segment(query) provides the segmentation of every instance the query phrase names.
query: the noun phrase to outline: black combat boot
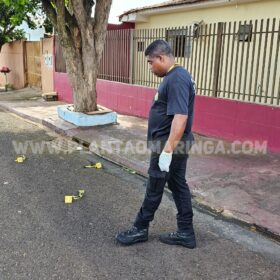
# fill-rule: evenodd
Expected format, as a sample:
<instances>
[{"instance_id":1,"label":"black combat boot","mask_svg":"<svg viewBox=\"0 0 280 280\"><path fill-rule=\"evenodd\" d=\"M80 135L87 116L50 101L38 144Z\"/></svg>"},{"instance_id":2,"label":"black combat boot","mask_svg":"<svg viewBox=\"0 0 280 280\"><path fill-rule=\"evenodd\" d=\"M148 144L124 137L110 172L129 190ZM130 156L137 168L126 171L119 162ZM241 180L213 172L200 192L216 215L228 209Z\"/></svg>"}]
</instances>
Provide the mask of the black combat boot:
<instances>
[{"instance_id":1,"label":"black combat boot","mask_svg":"<svg viewBox=\"0 0 280 280\"><path fill-rule=\"evenodd\" d=\"M122 244L125 245L131 245L139 242L143 242L148 240L148 229L138 229L137 227L133 226L131 228L126 231L119 233L116 236L116 240Z\"/></svg>"},{"instance_id":2,"label":"black combat boot","mask_svg":"<svg viewBox=\"0 0 280 280\"><path fill-rule=\"evenodd\" d=\"M196 246L196 240L195 235L193 232L191 233L180 232L176 231L178 232L165 233L160 235L160 241L167 244L172 245L180 245L186 247L190 249L194 249Z\"/></svg>"}]
</instances>

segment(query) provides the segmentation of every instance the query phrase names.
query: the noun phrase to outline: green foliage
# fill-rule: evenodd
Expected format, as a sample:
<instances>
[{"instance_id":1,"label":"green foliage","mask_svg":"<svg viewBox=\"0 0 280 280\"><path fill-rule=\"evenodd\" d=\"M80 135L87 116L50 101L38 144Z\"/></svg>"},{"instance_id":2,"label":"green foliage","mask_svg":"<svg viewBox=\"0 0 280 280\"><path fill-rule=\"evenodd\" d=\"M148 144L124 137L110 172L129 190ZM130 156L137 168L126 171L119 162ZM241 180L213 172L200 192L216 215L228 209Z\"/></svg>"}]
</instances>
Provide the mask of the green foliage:
<instances>
[{"instance_id":1,"label":"green foliage","mask_svg":"<svg viewBox=\"0 0 280 280\"><path fill-rule=\"evenodd\" d=\"M25 33L24 30L20 29L18 29L14 31L12 35L13 36L9 36L9 40L11 41L13 40L17 40L26 39Z\"/></svg>"},{"instance_id":2,"label":"green foliage","mask_svg":"<svg viewBox=\"0 0 280 280\"><path fill-rule=\"evenodd\" d=\"M53 31L53 26L49 18L46 18L42 26L45 28L45 32L48 34L51 34Z\"/></svg>"},{"instance_id":3,"label":"green foliage","mask_svg":"<svg viewBox=\"0 0 280 280\"><path fill-rule=\"evenodd\" d=\"M40 9L40 0L0 0L0 50L1 50L2 45L6 43L11 41L25 38L24 30L19 29L15 29L20 25L25 20L29 27L33 29L37 26L36 20L38 16L38 12Z\"/></svg>"},{"instance_id":4,"label":"green foliage","mask_svg":"<svg viewBox=\"0 0 280 280\"><path fill-rule=\"evenodd\" d=\"M12 31L7 34L2 34L4 33L0 32L0 46L2 43L2 45L8 42L13 42L11 41L17 40L26 39L25 33L24 30L20 29L17 29Z\"/></svg>"}]
</instances>

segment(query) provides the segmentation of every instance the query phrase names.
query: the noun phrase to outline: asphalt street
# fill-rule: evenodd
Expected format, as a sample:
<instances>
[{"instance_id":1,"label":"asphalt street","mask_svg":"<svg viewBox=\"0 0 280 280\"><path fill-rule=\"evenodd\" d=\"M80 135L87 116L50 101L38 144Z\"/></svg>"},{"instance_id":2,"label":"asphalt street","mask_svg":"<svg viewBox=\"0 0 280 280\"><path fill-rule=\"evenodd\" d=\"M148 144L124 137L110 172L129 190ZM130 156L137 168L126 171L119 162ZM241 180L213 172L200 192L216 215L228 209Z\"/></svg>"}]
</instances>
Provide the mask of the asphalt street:
<instances>
[{"instance_id":1,"label":"asphalt street","mask_svg":"<svg viewBox=\"0 0 280 280\"><path fill-rule=\"evenodd\" d=\"M159 233L176 229L176 210L170 195L166 193L150 229L149 241L127 247L117 244L114 237L117 232L130 226L142 201L145 191L145 178L128 172L113 163L101 159L85 150L79 150L78 145L38 125L26 121L12 114L0 111L0 214L0 280L44 280L60 279L67 280L122 279L205 279L210 280L225 279L279 279L280 271L280 245L255 232L250 231L235 224L220 220L206 213L195 210L194 222L197 235L198 248L194 250L159 243ZM64 204L64 195L75 195L80 188L85 190L85 196L71 204ZM27 159L21 164L15 162L20 147L28 149L24 153ZM82 167L90 162L102 162L104 169L86 169Z\"/></svg>"}]
</instances>

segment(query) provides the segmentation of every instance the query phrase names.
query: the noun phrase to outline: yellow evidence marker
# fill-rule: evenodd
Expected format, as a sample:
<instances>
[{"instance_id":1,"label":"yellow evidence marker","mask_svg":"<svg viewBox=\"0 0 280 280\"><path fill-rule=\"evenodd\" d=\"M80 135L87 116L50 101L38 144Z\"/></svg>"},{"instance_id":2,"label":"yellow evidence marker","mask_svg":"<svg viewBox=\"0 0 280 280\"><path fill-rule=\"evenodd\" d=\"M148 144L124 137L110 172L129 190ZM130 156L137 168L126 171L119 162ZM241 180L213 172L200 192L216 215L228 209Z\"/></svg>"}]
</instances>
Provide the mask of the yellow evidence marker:
<instances>
[{"instance_id":1,"label":"yellow evidence marker","mask_svg":"<svg viewBox=\"0 0 280 280\"><path fill-rule=\"evenodd\" d=\"M102 164L100 162L96 162L98 163L91 165L87 165L83 167L85 168L92 168L101 169L102 168Z\"/></svg>"},{"instance_id":2,"label":"yellow evidence marker","mask_svg":"<svg viewBox=\"0 0 280 280\"><path fill-rule=\"evenodd\" d=\"M71 195L66 195L64 200L66 204L70 204L75 200L81 199L84 196L85 190L80 190L79 189L78 194L77 196Z\"/></svg>"}]
</instances>

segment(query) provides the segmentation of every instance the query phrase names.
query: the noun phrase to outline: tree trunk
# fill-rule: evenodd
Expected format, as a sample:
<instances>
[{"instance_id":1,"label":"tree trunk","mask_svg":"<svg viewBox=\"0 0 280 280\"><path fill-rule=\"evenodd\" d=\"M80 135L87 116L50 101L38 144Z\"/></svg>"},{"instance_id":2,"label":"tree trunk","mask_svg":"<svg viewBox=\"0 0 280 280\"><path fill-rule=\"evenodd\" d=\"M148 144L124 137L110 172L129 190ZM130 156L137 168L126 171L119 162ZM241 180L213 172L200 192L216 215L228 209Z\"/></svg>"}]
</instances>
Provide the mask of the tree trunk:
<instances>
[{"instance_id":1,"label":"tree trunk","mask_svg":"<svg viewBox=\"0 0 280 280\"><path fill-rule=\"evenodd\" d=\"M94 52L92 48L89 52L83 52L82 56L78 56L74 58L70 57L65 57L66 63L67 72L69 76L72 86L73 92L74 110L78 112L91 112L97 110L96 93L96 84L98 72L96 68L98 68L100 63L94 59ZM63 53L67 55L67 50L62 47Z\"/></svg>"},{"instance_id":2,"label":"tree trunk","mask_svg":"<svg viewBox=\"0 0 280 280\"><path fill-rule=\"evenodd\" d=\"M74 110L78 112L89 112L97 110L96 93L96 85L97 77L106 36L107 24L112 0L100 0L96 1L88 0L68 0L69 7L65 6L65 0L55 1L56 7L55 9L50 0L42 0L43 5L45 10L53 24L59 36L60 43L66 64L66 68L73 88ZM95 17L91 18L92 7L95 5Z\"/></svg>"},{"instance_id":3,"label":"tree trunk","mask_svg":"<svg viewBox=\"0 0 280 280\"><path fill-rule=\"evenodd\" d=\"M103 49L104 41L100 41L95 43L94 47L92 43L84 42L84 46L82 48L82 53L79 53L79 50L76 49L77 55L73 56L69 55L67 48L62 46L62 50L65 58L67 71L72 85L73 91L74 106L74 110L78 112L91 112L97 110L96 91L96 84L98 72L99 67ZM93 42L93 40L89 40Z\"/></svg>"},{"instance_id":4,"label":"tree trunk","mask_svg":"<svg viewBox=\"0 0 280 280\"><path fill-rule=\"evenodd\" d=\"M97 72L90 71L93 73L86 73L86 77L83 77L83 75L77 75L75 73L71 79L73 88L74 107L74 110L78 112L91 112L97 110L96 92L96 88Z\"/></svg>"}]
</instances>

